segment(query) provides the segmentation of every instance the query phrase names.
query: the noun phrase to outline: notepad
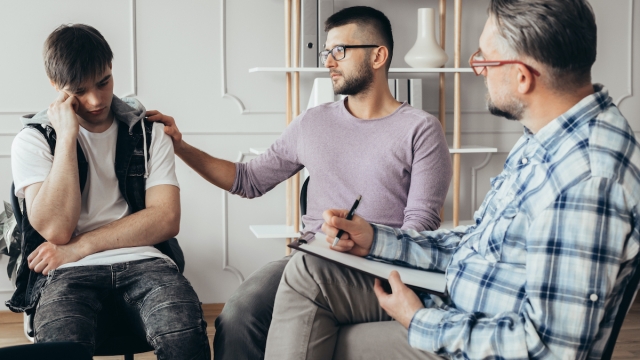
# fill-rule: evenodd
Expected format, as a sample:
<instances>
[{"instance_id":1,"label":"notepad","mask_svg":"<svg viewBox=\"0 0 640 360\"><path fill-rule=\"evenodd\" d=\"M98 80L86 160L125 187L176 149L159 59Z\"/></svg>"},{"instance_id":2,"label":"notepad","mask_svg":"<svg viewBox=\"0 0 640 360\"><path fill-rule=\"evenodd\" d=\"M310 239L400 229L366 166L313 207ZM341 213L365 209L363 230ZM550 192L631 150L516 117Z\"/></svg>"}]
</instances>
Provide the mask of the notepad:
<instances>
[{"instance_id":1,"label":"notepad","mask_svg":"<svg viewBox=\"0 0 640 360\"><path fill-rule=\"evenodd\" d=\"M433 271L420 270L394 265L388 263L366 259L361 257L346 253L339 252L331 249L330 245L326 240L326 235L321 233L311 234L307 233L297 240L293 242L288 246L292 248L321 258L355 270L360 271L381 279L387 279L392 270L398 271L403 282L409 287L417 291L431 293L436 295L443 296L445 290L446 284L445 274Z\"/></svg>"}]
</instances>

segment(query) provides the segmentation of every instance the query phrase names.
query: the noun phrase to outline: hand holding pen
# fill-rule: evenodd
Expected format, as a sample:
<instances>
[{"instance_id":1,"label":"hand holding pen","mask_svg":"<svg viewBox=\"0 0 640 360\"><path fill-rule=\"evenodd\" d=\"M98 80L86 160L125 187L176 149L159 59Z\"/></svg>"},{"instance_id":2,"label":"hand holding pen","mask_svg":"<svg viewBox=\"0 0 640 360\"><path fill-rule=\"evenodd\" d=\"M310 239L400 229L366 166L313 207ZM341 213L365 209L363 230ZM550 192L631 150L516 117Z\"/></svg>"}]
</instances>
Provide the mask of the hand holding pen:
<instances>
[{"instance_id":1,"label":"hand holding pen","mask_svg":"<svg viewBox=\"0 0 640 360\"><path fill-rule=\"evenodd\" d=\"M326 241L332 244L336 235L343 229L345 233L340 237L337 245L331 248L336 251L347 252L359 256L364 257L369 254L373 240L373 227L365 220L357 215L353 216L352 220L347 220L348 210L331 209L324 212L323 215L325 222L322 226L322 232L327 235Z\"/></svg>"},{"instance_id":2,"label":"hand holding pen","mask_svg":"<svg viewBox=\"0 0 640 360\"><path fill-rule=\"evenodd\" d=\"M352 220L353 216L355 215L355 211L357 208L361 200L362 196L360 194L352 206L346 217L346 220ZM331 247L333 247L337 246L340 239L344 234L346 232L342 229L341 228L335 237Z\"/></svg>"}]
</instances>

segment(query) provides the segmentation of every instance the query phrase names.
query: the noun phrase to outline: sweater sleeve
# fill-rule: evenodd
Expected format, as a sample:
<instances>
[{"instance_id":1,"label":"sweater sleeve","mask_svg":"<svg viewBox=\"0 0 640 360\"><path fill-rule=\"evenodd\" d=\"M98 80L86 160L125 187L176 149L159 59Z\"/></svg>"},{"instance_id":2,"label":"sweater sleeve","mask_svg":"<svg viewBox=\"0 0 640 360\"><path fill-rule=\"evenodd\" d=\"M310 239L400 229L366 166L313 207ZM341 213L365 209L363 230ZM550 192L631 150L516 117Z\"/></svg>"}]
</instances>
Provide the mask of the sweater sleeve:
<instances>
[{"instance_id":1,"label":"sweater sleeve","mask_svg":"<svg viewBox=\"0 0 640 360\"><path fill-rule=\"evenodd\" d=\"M272 189L277 185L295 174L304 167L301 163L299 158L298 145L301 132L301 121L305 114L304 112L290 124L276 141L267 151L256 158L246 163L236 163L236 178L230 192L237 195L247 198L252 198L259 197Z\"/></svg>"},{"instance_id":2,"label":"sweater sleeve","mask_svg":"<svg viewBox=\"0 0 640 360\"><path fill-rule=\"evenodd\" d=\"M411 182L404 214L403 230L414 230L418 231L435 230L440 226L440 210L443 206L452 176L452 168L450 155L444 134L438 120L429 114L424 126L420 128L414 136L413 147L413 158L411 174Z\"/></svg>"}]
</instances>

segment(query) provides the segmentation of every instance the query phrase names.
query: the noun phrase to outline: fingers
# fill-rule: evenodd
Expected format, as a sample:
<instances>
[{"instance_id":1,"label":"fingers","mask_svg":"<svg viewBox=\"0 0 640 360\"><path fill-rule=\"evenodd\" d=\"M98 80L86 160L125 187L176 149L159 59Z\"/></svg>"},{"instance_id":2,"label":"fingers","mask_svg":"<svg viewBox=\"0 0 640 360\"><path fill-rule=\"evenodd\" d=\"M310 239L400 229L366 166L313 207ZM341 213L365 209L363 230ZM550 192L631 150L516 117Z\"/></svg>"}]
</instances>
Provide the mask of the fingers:
<instances>
[{"instance_id":1,"label":"fingers","mask_svg":"<svg viewBox=\"0 0 640 360\"><path fill-rule=\"evenodd\" d=\"M66 101L70 96L65 92L63 91L59 91L58 96L56 100L56 101L61 103Z\"/></svg>"},{"instance_id":2,"label":"fingers","mask_svg":"<svg viewBox=\"0 0 640 360\"><path fill-rule=\"evenodd\" d=\"M32 270L37 273L42 273L49 264L48 265L48 261L42 260L44 261L41 261L34 266Z\"/></svg>"},{"instance_id":3,"label":"fingers","mask_svg":"<svg viewBox=\"0 0 640 360\"><path fill-rule=\"evenodd\" d=\"M65 100L65 104L69 105L74 111L75 112L77 112L79 104L76 97L74 96L67 96L69 97Z\"/></svg>"},{"instance_id":4,"label":"fingers","mask_svg":"<svg viewBox=\"0 0 640 360\"><path fill-rule=\"evenodd\" d=\"M37 256L39 252L39 248L36 248L35 250L31 252L27 259L29 263Z\"/></svg>"},{"instance_id":5,"label":"fingers","mask_svg":"<svg viewBox=\"0 0 640 360\"><path fill-rule=\"evenodd\" d=\"M173 138L177 135L178 132L176 128L175 127L165 126L164 129L165 134L166 134Z\"/></svg>"},{"instance_id":6,"label":"fingers","mask_svg":"<svg viewBox=\"0 0 640 360\"><path fill-rule=\"evenodd\" d=\"M341 252L348 252L352 250L355 245L355 243L351 240L343 239L341 238L336 245L336 246L331 245L331 249L334 250ZM333 244L333 238L331 238L327 237L327 241L331 244Z\"/></svg>"},{"instance_id":7,"label":"fingers","mask_svg":"<svg viewBox=\"0 0 640 360\"><path fill-rule=\"evenodd\" d=\"M343 217L333 216L328 223L334 227L345 231L351 233L359 232L361 227L356 221L358 216L356 216L351 220L347 220Z\"/></svg>"},{"instance_id":8,"label":"fingers","mask_svg":"<svg viewBox=\"0 0 640 360\"><path fill-rule=\"evenodd\" d=\"M325 222L329 223L333 217L340 217L345 218L348 214L348 210L344 209L328 209L330 210L325 210L323 213L323 218Z\"/></svg>"},{"instance_id":9,"label":"fingers","mask_svg":"<svg viewBox=\"0 0 640 360\"><path fill-rule=\"evenodd\" d=\"M383 289L380 279L376 278L374 284L374 292L375 294L378 299L379 303L383 304L390 295Z\"/></svg>"},{"instance_id":10,"label":"fingers","mask_svg":"<svg viewBox=\"0 0 640 360\"><path fill-rule=\"evenodd\" d=\"M393 270L390 274L388 279L393 293L400 293L401 290L407 286L402 282L400 275L397 271Z\"/></svg>"},{"instance_id":11,"label":"fingers","mask_svg":"<svg viewBox=\"0 0 640 360\"><path fill-rule=\"evenodd\" d=\"M167 116L156 110L150 110L146 111L146 116L149 121L154 121L163 123L166 127L174 127L175 125L175 121L173 117L169 116Z\"/></svg>"}]
</instances>

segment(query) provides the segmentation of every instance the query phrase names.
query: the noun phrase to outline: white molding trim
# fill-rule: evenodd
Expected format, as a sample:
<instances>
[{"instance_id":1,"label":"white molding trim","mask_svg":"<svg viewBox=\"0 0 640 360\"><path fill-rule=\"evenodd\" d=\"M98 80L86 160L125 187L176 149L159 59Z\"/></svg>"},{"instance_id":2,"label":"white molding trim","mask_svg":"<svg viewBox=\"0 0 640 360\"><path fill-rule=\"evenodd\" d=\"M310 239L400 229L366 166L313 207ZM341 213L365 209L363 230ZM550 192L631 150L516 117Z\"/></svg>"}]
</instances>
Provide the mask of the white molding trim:
<instances>
[{"instance_id":1,"label":"white molding trim","mask_svg":"<svg viewBox=\"0 0 640 360\"><path fill-rule=\"evenodd\" d=\"M629 0L629 11L628 9L629 17L628 29L629 43L628 47L629 55L628 64L629 68L628 70L629 72L628 77L629 81L628 83L627 94L624 95L615 102L616 106L619 107L624 100L628 98L633 97L633 55L634 51L633 46L634 45L633 40L634 16L634 0Z\"/></svg>"},{"instance_id":2,"label":"white molding trim","mask_svg":"<svg viewBox=\"0 0 640 360\"><path fill-rule=\"evenodd\" d=\"M136 21L136 0L130 0L130 11L131 47L132 53L131 60L132 90L125 94L120 97L133 97L137 96L137 44ZM30 111L32 110L26 111L12 109L8 110L0 110L0 115L19 115L35 113L39 112L41 110Z\"/></svg>"},{"instance_id":3,"label":"white molding trim","mask_svg":"<svg viewBox=\"0 0 640 360\"><path fill-rule=\"evenodd\" d=\"M137 10L137 5L136 0L130 0L130 14L131 20L130 24L131 40L131 62L132 90L127 94L120 97L133 97L137 96L137 85L138 87L137 78L137 16L136 18Z\"/></svg>"},{"instance_id":4,"label":"white molding trim","mask_svg":"<svg viewBox=\"0 0 640 360\"><path fill-rule=\"evenodd\" d=\"M252 110L247 110L241 99L227 91L227 74L226 45L226 4L227 0L220 0L220 22L221 30L220 28L221 35L220 42L221 50L220 48L221 60L221 80L222 99L230 99L236 103L240 111L241 115L264 115L285 114L285 111L274 111Z\"/></svg>"},{"instance_id":5,"label":"white molding trim","mask_svg":"<svg viewBox=\"0 0 640 360\"><path fill-rule=\"evenodd\" d=\"M223 194L222 195L222 211L223 221L222 232L223 262L223 271L228 271L234 274L237 278L240 284L244 281L244 277L241 271L229 264L229 256L228 245L229 241L228 232L228 194L229 192L225 190L221 190ZM247 156L251 156L254 154L248 153L244 153L240 151L236 162L241 162Z\"/></svg>"}]
</instances>

